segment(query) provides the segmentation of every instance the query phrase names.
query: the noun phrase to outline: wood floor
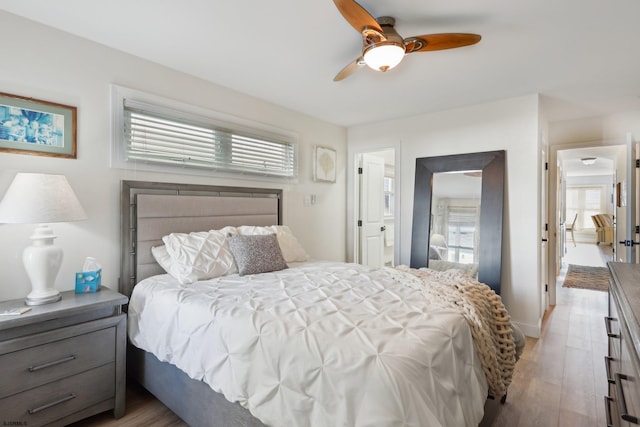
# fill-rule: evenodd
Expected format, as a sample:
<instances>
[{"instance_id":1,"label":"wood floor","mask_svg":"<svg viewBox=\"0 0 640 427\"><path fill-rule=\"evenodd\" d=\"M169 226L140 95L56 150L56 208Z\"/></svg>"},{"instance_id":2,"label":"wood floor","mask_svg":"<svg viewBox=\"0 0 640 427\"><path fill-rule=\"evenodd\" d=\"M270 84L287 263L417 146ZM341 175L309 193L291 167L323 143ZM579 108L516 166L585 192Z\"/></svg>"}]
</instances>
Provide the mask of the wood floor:
<instances>
[{"instance_id":1,"label":"wood floor","mask_svg":"<svg viewBox=\"0 0 640 427\"><path fill-rule=\"evenodd\" d=\"M606 425L603 398L607 391L604 357L607 352L607 339L603 319L607 312L608 292L563 288L562 284L568 263L595 266L604 266L610 255L610 247L591 244L579 244L575 247L569 246L557 284L557 304L548 311L544 319L542 336L538 339L528 338L524 353L517 365L505 406L492 405L488 412L491 422L482 424L493 427L564 426L576 426L585 427Z\"/></svg>"},{"instance_id":2,"label":"wood floor","mask_svg":"<svg viewBox=\"0 0 640 427\"><path fill-rule=\"evenodd\" d=\"M578 244L575 248L570 245L557 286L557 305L551 308L545 316L542 336L538 339L527 338L524 354L517 365L506 403L502 406L496 401L489 401L481 427L567 427L574 426L585 427L606 425L603 398L607 391L607 386L604 367L604 357L608 349L603 317L607 314L607 292L562 288L562 282L568 263L597 266L604 266L609 248L592 244ZM125 416L117 421L113 419L111 413L103 413L73 425L75 427L96 426L123 427L146 426L186 426L183 422L145 390L134 384L129 384L127 388L127 408Z\"/></svg>"}]
</instances>

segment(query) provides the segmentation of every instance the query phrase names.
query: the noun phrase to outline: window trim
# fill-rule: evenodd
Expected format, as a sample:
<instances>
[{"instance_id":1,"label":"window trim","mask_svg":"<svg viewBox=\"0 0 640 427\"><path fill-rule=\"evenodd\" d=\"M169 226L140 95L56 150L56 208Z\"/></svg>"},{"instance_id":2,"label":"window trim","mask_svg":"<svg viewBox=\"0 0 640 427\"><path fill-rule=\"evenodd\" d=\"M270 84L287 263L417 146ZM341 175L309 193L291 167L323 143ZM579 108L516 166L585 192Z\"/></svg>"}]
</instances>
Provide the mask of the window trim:
<instances>
[{"instance_id":1,"label":"window trim","mask_svg":"<svg viewBox=\"0 0 640 427\"><path fill-rule=\"evenodd\" d=\"M395 176L385 174L383 178L392 180L391 187L389 191L386 190L386 186L383 185L383 196L385 199L387 195L391 196L391 201L390 206L391 214L387 214L385 206L384 219L389 221L395 217L395 198L396 194L395 191L396 181ZM386 199L385 201L386 204Z\"/></svg>"},{"instance_id":2,"label":"window trim","mask_svg":"<svg viewBox=\"0 0 640 427\"><path fill-rule=\"evenodd\" d=\"M569 207L568 192L575 190L583 194L587 189L598 189L600 192L600 206L597 213L608 213L607 206L607 185L598 183L590 184L586 184L567 184L566 190L567 196L565 197L566 201L565 212L566 221L571 221L575 213L569 214L569 211L574 211L578 213L578 219L576 222L576 231L580 230L581 232L596 233L596 228L592 221L586 221L587 223L585 227L584 220L584 212L589 210L582 205L577 209L572 208L574 207Z\"/></svg>"},{"instance_id":3,"label":"window trim","mask_svg":"<svg viewBox=\"0 0 640 427\"><path fill-rule=\"evenodd\" d=\"M480 205L465 205L449 204L445 206L445 221L447 241L449 250L453 249L455 253L454 260L450 260L450 261L467 264L460 259L460 250L471 250L473 258L472 263L477 263L479 256L478 252L479 238L478 236L480 224ZM459 242L460 234L460 228L463 226L473 226L473 241L472 246L464 246L457 244L452 244L449 234L451 226L455 226L458 230L457 236ZM473 221L456 221L451 219L452 213L457 211L460 216L465 216L469 218L473 218ZM460 214L460 212L465 210L472 211L472 214ZM447 251L447 258L449 261L448 253Z\"/></svg>"},{"instance_id":4,"label":"window trim","mask_svg":"<svg viewBox=\"0 0 640 427\"><path fill-rule=\"evenodd\" d=\"M255 180L263 180L292 183L297 183L299 175L299 138L297 133L261 123L169 99L156 95L117 85L111 85L111 104L110 108L112 121L110 143L110 168L165 173L185 174L210 177ZM126 159L126 143L124 130L125 122L125 99L128 104L137 105L152 109L156 113L167 115L184 120L205 122L243 134L255 135L292 144L294 148L294 176L281 176L245 171L224 170L189 167Z\"/></svg>"}]
</instances>

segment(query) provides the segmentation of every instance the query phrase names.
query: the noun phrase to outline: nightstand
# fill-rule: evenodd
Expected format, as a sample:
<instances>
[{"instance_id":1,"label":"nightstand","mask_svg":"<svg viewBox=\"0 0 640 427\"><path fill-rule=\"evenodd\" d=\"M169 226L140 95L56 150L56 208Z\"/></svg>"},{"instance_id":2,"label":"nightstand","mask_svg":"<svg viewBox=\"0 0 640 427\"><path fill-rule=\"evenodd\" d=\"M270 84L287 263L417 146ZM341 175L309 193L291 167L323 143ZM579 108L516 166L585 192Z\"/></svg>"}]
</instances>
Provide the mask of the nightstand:
<instances>
[{"instance_id":1,"label":"nightstand","mask_svg":"<svg viewBox=\"0 0 640 427\"><path fill-rule=\"evenodd\" d=\"M22 315L0 316L0 419L0 425L47 426L63 426L95 414L112 409L116 419L124 415L125 401L126 315L122 313L122 306L128 302L128 297L104 287L96 293L77 294L73 291L62 292L62 301L33 307ZM0 311L15 307L24 306L24 299L0 302Z\"/></svg>"}]
</instances>

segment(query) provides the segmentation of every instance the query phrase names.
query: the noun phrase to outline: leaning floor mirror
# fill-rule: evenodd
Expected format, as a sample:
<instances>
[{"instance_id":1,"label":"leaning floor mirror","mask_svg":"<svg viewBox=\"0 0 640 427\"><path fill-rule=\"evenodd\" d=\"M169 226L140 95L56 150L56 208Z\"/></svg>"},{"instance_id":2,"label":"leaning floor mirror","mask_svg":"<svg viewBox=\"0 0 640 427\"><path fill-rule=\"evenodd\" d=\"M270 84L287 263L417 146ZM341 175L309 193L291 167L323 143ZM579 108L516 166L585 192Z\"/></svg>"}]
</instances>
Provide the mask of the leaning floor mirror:
<instances>
[{"instance_id":1,"label":"leaning floor mirror","mask_svg":"<svg viewBox=\"0 0 640 427\"><path fill-rule=\"evenodd\" d=\"M500 295L502 246L502 227L505 165L505 150L421 158L416 158L412 236L410 265L415 268L428 267L438 270L459 269L491 287L496 293Z\"/></svg>"}]
</instances>

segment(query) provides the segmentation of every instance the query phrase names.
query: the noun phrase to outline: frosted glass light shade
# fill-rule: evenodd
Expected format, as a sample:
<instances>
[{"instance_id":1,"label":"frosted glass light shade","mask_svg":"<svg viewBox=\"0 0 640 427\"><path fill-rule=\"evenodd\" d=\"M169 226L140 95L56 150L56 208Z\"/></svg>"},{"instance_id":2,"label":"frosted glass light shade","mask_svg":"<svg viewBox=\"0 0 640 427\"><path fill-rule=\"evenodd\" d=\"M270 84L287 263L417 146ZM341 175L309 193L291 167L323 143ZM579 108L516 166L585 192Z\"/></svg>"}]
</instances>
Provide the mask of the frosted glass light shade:
<instances>
[{"instance_id":1,"label":"frosted glass light shade","mask_svg":"<svg viewBox=\"0 0 640 427\"><path fill-rule=\"evenodd\" d=\"M405 48L395 44L383 44L374 46L365 51L363 56L367 66L378 71L386 71L393 68L399 64L405 55Z\"/></svg>"},{"instance_id":2,"label":"frosted glass light shade","mask_svg":"<svg viewBox=\"0 0 640 427\"><path fill-rule=\"evenodd\" d=\"M50 227L41 223L64 222L83 220L87 218L86 214L64 175L33 174L29 173L18 173L0 203L0 223L40 223L30 238L33 243L23 251L23 262L33 289L24 302L28 305L39 305L59 301L61 297L59 292L54 288L55 280L61 266L63 258L63 253L62 249L53 245L53 241L56 237Z\"/></svg>"},{"instance_id":3,"label":"frosted glass light shade","mask_svg":"<svg viewBox=\"0 0 640 427\"><path fill-rule=\"evenodd\" d=\"M586 165L592 165L596 162L597 158L593 157L588 157L586 158L582 158L580 159L583 164Z\"/></svg>"}]
</instances>

